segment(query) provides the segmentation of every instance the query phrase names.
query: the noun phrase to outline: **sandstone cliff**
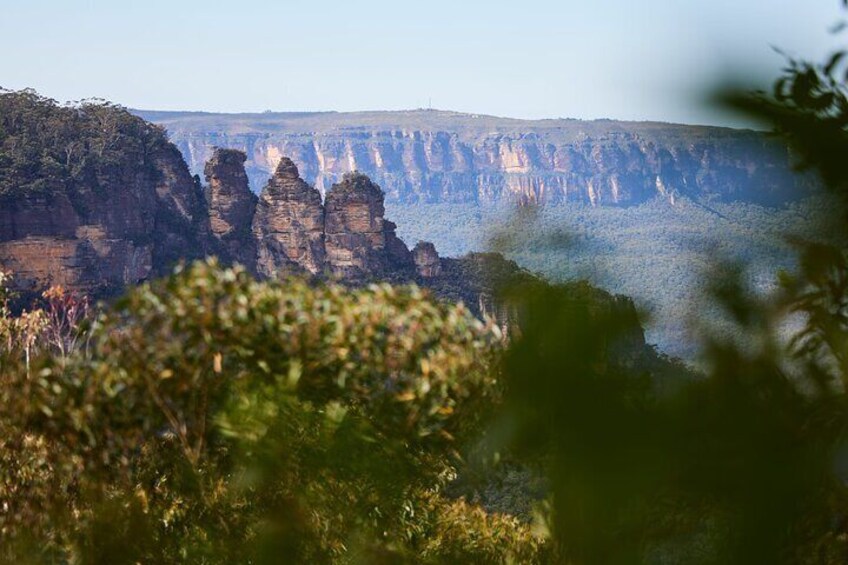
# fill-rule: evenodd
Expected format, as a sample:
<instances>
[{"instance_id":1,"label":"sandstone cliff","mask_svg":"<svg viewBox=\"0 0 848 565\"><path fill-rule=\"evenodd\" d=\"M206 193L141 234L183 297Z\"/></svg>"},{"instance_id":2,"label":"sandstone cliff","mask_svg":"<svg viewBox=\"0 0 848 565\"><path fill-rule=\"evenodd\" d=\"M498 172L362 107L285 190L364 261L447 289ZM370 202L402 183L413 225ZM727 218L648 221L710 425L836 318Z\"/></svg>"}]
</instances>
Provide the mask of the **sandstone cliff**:
<instances>
[{"instance_id":1,"label":"sandstone cliff","mask_svg":"<svg viewBox=\"0 0 848 565\"><path fill-rule=\"evenodd\" d=\"M658 197L672 202L681 195L697 199L740 200L773 204L795 197L800 179L792 174L786 149L763 134L751 131L655 123L561 120L525 121L438 111L222 115L218 114L155 112L139 112L144 116L165 126L193 170L200 170L214 145L223 144L247 152L247 167L256 191L283 154L293 158L305 180L324 193L346 173L356 170L366 174L384 189L389 202L433 202L494 203L506 201L528 201L544 203L583 202L593 205L634 205Z\"/></svg>"},{"instance_id":2,"label":"sandstone cliff","mask_svg":"<svg viewBox=\"0 0 848 565\"><path fill-rule=\"evenodd\" d=\"M341 182L332 186L326 197L326 245L328 266L336 276L349 279L362 279L377 275L382 277L408 275L414 268L411 252L395 235L396 225L385 219L384 198L382 190L365 175L355 172L344 175Z\"/></svg>"},{"instance_id":3,"label":"sandstone cliff","mask_svg":"<svg viewBox=\"0 0 848 565\"><path fill-rule=\"evenodd\" d=\"M244 168L246 157L244 153L236 150L216 148L211 158L205 165L204 172L207 185L207 197L211 232L225 250L230 258L252 270L256 268L256 243L250 226L256 210L257 197L249 190L248 178Z\"/></svg>"},{"instance_id":4,"label":"sandstone cliff","mask_svg":"<svg viewBox=\"0 0 848 565\"><path fill-rule=\"evenodd\" d=\"M165 272L176 259L192 259L216 251L209 237L209 222L201 187L190 174L178 150L168 141L162 130L112 105L89 105L64 108L29 91L0 94L0 242L0 269L14 272L18 289L37 291L53 283L93 293L109 292Z\"/></svg>"},{"instance_id":5,"label":"sandstone cliff","mask_svg":"<svg viewBox=\"0 0 848 565\"><path fill-rule=\"evenodd\" d=\"M30 92L0 94L0 269L13 272L18 290L37 292L54 283L75 291L104 296L151 277L165 274L175 262L216 254L226 263L238 260L267 277L299 272L334 276L354 285L380 280L423 283L444 299L464 301L475 313L496 315L506 331L512 323L512 310L494 300L502 283L528 276L515 265L496 255L473 255L463 259L440 259L433 245L421 241L412 253L396 235L396 226L385 218L384 192L363 173L348 173L329 190L324 204L318 191L301 179L293 161L282 157L258 202L247 189L244 154L234 150L217 149L204 169L208 185L205 193L197 177L192 177L178 149L166 139L163 131L111 105L61 107Z\"/></svg>"},{"instance_id":6,"label":"sandstone cliff","mask_svg":"<svg viewBox=\"0 0 848 565\"><path fill-rule=\"evenodd\" d=\"M319 192L301 179L297 168L289 158L281 158L272 177L262 190L252 227L259 251L257 271L264 276L294 273L299 267L312 274L322 273L325 263L325 230L324 209Z\"/></svg>"},{"instance_id":7,"label":"sandstone cliff","mask_svg":"<svg viewBox=\"0 0 848 565\"><path fill-rule=\"evenodd\" d=\"M327 274L352 282L375 280L412 281L417 273L411 252L395 234L395 225L385 219L383 191L362 174L348 174L328 192L326 208L318 191L301 179L293 161L282 157L258 199L250 190L245 169L246 155L238 150L216 148L204 168L206 189L192 176L179 150L167 140L164 131L118 107L106 104L63 107L32 92L0 93L0 269L13 272L18 289L35 293L57 283L74 290L100 296L117 292L128 285L167 273L176 262L215 254L225 263L240 262L257 275L270 277L296 273Z\"/></svg>"}]
</instances>

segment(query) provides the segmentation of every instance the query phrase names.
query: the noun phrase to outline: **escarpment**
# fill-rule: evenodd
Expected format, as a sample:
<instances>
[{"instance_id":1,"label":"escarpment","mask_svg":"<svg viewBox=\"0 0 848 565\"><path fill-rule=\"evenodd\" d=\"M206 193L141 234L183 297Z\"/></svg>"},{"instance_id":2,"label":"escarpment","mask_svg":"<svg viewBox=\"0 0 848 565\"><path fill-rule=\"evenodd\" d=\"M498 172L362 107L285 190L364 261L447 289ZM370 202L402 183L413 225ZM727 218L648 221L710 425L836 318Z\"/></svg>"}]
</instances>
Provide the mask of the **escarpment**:
<instances>
[{"instance_id":1,"label":"escarpment","mask_svg":"<svg viewBox=\"0 0 848 565\"><path fill-rule=\"evenodd\" d=\"M167 274L176 262L217 255L225 265L238 262L260 277L282 277L292 274L308 274L319 280L329 278L357 286L369 282L418 283L444 299L464 302L473 313L494 315L507 333L514 322L514 310L495 299L504 280L516 280L526 276L516 265L496 255L473 255L458 259L440 258L433 243L419 242L412 251L396 236L396 225L385 217L384 191L364 173L348 172L326 190L326 196L302 179L293 160L282 156L258 198L249 189L246 169L247 155L234 149L216 149L204 167L205 187L190 172L178 149L167 140L164 131L113 105L61 106L29 91L0 94L0 270L13 273L14 289L30 297L54 284L99 298L114 295L129 285Z\"/></svg>"},{"instance_id":2,"label":"escarpment","mask_svg":"<svg viewBox=\"0 0 848 565\"><path fill-rule=\"evenodd\" d=\"M52 284L95 294L109 293L167 271L175 260L198 258L218 251L210 237L209 217L200 184L191 175L178 149L168 141L164 131L115 106L95 104L74 107L60 106L29 91L0 94L0 269L13 272L17 290L37 292Z\"/></svg>"},{"instance_id":3,"label":"escarpment","mask_svg":"<svg viewBox=\"0 0 848 565\"><path fill-rule=\"evenodd\" d=\"M794 174L786 147L760 132L724 128L641 122L557 120L518 120L431 110L405 112L218 114L162 112L139 112L168 128L172 140L186 156L192 170L200 170L212 147L225 139L228 145L245 151L247 170L257 191L283 154L291 157L305 179L324 194L348 172L359 170L383 188L389 203L477 203L528 202L554 204L574 201L595 206L630 206L657 198L673 202L680 197L775 204L794 198L809 181Z\"/></svg>"},{"instance_id":4,"label":"escarpment","mask_svg":"<svg viewBox=\"0 0 848 565\"><path fill-rule=\"evenodd\" d=\"M175 263L216 254L223 263L241 263L258 276L273 277L307 273L357 283L379 280L416 281L417 272L412 253L395 234L396 226L385 218L383 191L365 175L354 173L345 176L327 192L326 204L317 190L301 179L296 164L283 156L258 198L250 190L243 151L216 147L204 168L206 188L191 173L178 149L167 138L164 131L119 107L106 104L61 106L30 91L0 93L0 269L13 273L16 289L35 294L53 284L95 296L114 294L129 285L168 273Z\"/></svg>"}]
</instances>

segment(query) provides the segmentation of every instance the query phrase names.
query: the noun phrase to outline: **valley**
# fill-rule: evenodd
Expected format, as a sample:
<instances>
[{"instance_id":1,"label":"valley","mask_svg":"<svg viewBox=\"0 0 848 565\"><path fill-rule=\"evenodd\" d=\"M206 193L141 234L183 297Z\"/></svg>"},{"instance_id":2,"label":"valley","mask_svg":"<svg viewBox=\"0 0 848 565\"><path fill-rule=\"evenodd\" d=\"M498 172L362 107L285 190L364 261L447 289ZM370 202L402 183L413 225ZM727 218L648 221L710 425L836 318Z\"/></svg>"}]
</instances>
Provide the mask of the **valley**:
<instances>
[{"instance_id":1,"label":"valley","mask_svg":"<svg viewBox=\"0 0 848 565\"><path fill-rule=\"evenodd\" d=\"M778 271L795 267L795 257L786 233L810 240L825 222L832 202L820 195L777 209L746 203L714 203L708 208L687 199L678 200L674 206L659 198L634 207L593 207L578 204L551 206L517 213L514 208L451 204L412 205L388 204L387 211L399 224L398 235L406 241L432 240L443 255L458 256L477 249L495 249L527 269L555 281L586 279L609 292L631 296L643 312L647 342L656 344L661 351L690 360L698 355L695 336L700 327L691 325L695 319L704 323L704 309L713 310L712 301L704 296L703 280L717 260L736 261L745 266L751 286L764 292L774 288ZM711 320L720 324L721 313L712 311Z\"/></svg>"}]
</instances>

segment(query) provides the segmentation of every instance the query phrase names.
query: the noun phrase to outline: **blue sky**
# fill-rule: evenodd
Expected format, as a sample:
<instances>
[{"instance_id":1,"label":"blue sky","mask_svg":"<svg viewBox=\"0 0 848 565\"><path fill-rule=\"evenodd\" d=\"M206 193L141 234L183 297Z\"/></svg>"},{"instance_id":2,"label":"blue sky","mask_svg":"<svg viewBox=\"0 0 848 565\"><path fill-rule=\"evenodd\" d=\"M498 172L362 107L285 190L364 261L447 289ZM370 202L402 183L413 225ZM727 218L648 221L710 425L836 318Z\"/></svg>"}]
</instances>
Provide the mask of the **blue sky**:
<instances>
[{"instance_id":1,"label":"blue sky","mask_svg":"<svg viewBox=\"0 0 848 565\"><path fill-rule=\"evenodd\" d=\"M522 0L502 1L434 0L414 2L374 0L240 1L3 0L0 22L0 86L11 88L35 87L43 94L63 101L100 96L131 107L219 111L407 109L431 105L435 108L527 118L551 117L645 119L694 123L735 123L699 101L705 89L730 72L764 82L778 71L783 61L770 47L776 45L796 55L818 58L837 43L826 30L842 16L838 0Z\"/></svg>"}]
</instances>

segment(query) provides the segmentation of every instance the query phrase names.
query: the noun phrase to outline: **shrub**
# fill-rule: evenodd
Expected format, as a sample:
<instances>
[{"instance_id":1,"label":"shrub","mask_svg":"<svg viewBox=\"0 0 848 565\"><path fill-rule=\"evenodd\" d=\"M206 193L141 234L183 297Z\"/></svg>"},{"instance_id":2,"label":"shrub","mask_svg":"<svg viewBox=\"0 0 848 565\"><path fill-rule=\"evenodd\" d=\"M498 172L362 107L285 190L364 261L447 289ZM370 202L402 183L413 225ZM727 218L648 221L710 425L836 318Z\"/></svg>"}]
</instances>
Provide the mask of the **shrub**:
<instances>
[{"instance_id":1,"label":"shrub","mask_svg":"<svg viewBox=\"0 0 848 565\"><path fill-rule=\"evenodd\" d=\"M476 320L463 306L434 302L419 288L377 285L355 290L333 285L313 287L302 281L257 282L240 269L220 269L213 260L178 269L171 278L140 286L94 320L89 348L74 347L68 356L41 355L28 374L15 360L0 381L0 428L4 434L0 503L15 510L0 516L0 526L8 540L5 558L20 557L21 548L39 547L41 557L116 562L155 561L276 562L283 556L307 563L358 559L439 561L463 555L496 561L504 548L518 556L539 551L544 542L516 520L487 514L438 494L453 472L456 450L479 430L485 408L495 402L500 391L491 369L501 341L496 327Z\"/></svg>"}]
</instances>

